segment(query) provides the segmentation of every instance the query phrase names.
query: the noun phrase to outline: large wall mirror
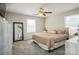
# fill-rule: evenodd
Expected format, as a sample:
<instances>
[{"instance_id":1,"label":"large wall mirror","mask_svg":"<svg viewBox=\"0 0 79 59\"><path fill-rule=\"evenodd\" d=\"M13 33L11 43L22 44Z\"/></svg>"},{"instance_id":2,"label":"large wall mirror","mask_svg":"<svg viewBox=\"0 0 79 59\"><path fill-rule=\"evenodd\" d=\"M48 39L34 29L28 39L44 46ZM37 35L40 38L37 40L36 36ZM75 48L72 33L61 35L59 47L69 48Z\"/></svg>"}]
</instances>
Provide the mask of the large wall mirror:
<instances>
[{"instance_id":1,"label":"large wall mirror","mask_svg":"<svg viewBox=\"0 0 79 59\"><path fill-rule=\"evenodd\" d=\"M13 22L13 42L18 41L24 40L23 39L23 23L21 22Z\"/></svg>"}]
</instances>

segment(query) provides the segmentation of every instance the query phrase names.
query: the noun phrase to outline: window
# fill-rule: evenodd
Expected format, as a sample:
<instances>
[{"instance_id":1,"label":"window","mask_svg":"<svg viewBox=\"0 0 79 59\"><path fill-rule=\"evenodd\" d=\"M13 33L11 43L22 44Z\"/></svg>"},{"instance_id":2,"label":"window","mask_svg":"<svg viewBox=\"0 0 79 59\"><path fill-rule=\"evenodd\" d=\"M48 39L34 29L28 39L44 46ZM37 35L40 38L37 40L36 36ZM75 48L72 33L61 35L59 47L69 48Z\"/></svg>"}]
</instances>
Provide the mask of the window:
<instances>
[{"instance_id":1,"label":"window","mask_svg":"<svg viewBox=\"0 0 79 59\"><path fill-rule=\"evenodd\" d=\"M35 20L31 19L28 19L27 22L27 32L36 32L36 24Z\"/></svg>"},{"instance_id":2,"label":"window","mask_svg":"<svg viewBox=\"0 0 79 59\"><path fill-rule=\"evenodd\" d=\"M65 20L65 23L66 27L78 27L79 25L79 15L76 15L72 16L67 16Z\"/></svg>"},{"instance_id":3,"label":"window","mask_svg":"<svg viewBox=\"0 0 79 59\"><path fill-rule=\"evenodd\" d=\"M69 28L69 34L72 35L78 32L77 29L79 29L79 15L71 15L73 16L69 16L65 17L65 26Z\"/></svg>"}]
</instances>

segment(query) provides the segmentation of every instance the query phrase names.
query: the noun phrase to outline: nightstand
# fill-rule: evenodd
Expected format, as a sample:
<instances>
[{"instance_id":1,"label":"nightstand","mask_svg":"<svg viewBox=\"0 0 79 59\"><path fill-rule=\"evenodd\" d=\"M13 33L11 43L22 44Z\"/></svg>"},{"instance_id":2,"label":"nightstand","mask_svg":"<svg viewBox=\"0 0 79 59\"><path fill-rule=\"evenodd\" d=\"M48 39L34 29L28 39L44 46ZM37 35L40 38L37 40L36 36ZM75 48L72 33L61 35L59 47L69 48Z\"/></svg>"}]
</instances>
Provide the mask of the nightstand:
<instances>
[{"instance_id":1,"label":"nightstand","mask_svg":"<svg viewBox=\"0 0 79 59\"><path fill-rule=\"evenodd\" d=\"M79 40L78 42L79 37L77 36L74 37L70 39L65 42L65 54L68 55L79 55Z\"/></svg>"}]
</instances>

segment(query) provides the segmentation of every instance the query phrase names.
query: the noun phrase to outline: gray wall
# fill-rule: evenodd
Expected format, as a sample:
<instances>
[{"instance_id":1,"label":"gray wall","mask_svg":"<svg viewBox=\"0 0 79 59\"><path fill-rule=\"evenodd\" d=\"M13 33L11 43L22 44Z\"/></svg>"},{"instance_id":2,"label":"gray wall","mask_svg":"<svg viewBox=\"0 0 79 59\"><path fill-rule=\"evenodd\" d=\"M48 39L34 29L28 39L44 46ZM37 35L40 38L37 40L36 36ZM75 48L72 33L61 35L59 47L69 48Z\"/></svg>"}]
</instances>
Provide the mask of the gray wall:
<instances>
[{"instance_id":1,"label":"gray wall","mask_svg":"<svg viewBox=\"0 0 79 59\"><path fill-rule=\"evenodd\" d=\"M72 15L79 14L79 8L77 8L66 12L64 12L60 14L55 14L57 15L54 14L46 18L46 20L45 25L48 30L50 30L58 28L64 28L65 26L65 17L68 16Z\"/></svg>"},{"instance_id":2,"label":"gray wall","mask_svg":"<svg viewBox=\"0 0 79 59\"><path fill-rule=\"evenodd\" d=\"M53 15L46 18L46 23L45 24L47 29L50 30L60 28L65 26L65 23L63 15L58 15L60 14L57 15Z\"/></svg>"},{"instance_id":3,"label":"gray wall","mask_svg":"<svg viewBox=\"0 0 79 59\"><path fill-rule=\"evenodd\" d=\"M32 34L33 33L27 33L27 19L35 19L36 21L36 32L40 32L43 31L43 30L45 26L45 19L44 18L36 17L25 15L18 14L9 12L7 12L6 15L6 20L11 23L16 22L23 22L24 28L24 39L30 39Z\"/></svg>"}]
</instances>

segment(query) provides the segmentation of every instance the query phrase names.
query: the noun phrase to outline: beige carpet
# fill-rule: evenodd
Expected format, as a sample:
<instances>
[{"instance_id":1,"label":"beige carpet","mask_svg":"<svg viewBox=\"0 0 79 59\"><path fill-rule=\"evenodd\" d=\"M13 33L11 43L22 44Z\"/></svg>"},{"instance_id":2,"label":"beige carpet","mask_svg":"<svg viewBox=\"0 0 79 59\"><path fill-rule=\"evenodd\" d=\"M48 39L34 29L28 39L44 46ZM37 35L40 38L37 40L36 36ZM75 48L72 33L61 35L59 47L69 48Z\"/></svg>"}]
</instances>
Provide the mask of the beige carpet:
<instances>
[{"instance_id":1,"label":"beige carpet","mask_svg":"<svg viewBox=\"0 0 79 59\"><path fill-rule=\"evenodd\" d=\"M64 55L65 49L65 47L63 46L54 50L49 53L49 52L44 50L41 48L35 43L30 39L31 40L26 40L22 41L14 42L13 47L13 55Z\"/></svg>"}]
</instances>

